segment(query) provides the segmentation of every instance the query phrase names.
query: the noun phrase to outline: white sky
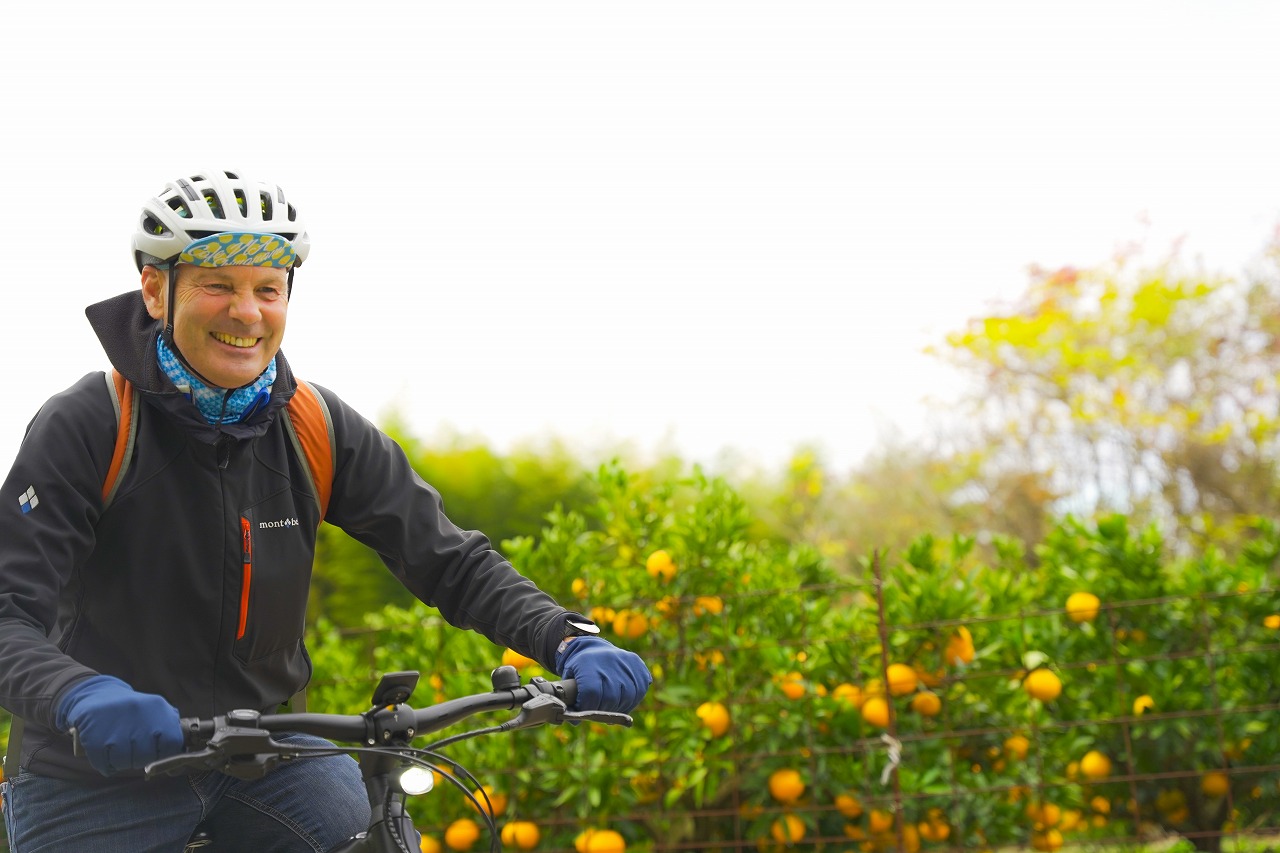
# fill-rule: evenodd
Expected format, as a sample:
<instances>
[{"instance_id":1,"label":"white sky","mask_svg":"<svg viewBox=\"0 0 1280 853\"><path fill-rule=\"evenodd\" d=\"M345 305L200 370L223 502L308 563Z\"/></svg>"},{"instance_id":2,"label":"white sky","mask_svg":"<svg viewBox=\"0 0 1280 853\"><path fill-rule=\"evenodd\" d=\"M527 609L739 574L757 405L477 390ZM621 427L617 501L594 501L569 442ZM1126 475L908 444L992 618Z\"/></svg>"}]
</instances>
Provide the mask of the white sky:
<instances>
[{"instance_id":1,"label":"white sky","mask_svg":"<svg viewBox=\"0 0 1280 853\"><path fill-rule=\"evenodd\" d=\"M482 435L502 450L514 441L556 434L589 451L625 440L643 452L669 447L710 462L726 450L764 465L778 464L801 442L817 443L835 466L850 465L883 436L920 429L927 397L948 399L957 381L921 351L999 299L1021 293L1029 263L1091 265L1142 233L1158 248L1180 236L1215 269L1240 271L1280 224L1280 4L1272 2L721 2L255 3L54 3L11 4L0 32L0 150L5 175L0 207L0 257L8 258L4 316L9 335L0 460L12 460L28 420L45 398L106 361L82 313L85 304L138 286L127 248L141 203L173 178L209 167L236 168L281 182L301 209L315 246L298 278L285 349L299 374L332 388L377 420L394 404L425 439L449 428Z\"/></svg>"}]
</instances>

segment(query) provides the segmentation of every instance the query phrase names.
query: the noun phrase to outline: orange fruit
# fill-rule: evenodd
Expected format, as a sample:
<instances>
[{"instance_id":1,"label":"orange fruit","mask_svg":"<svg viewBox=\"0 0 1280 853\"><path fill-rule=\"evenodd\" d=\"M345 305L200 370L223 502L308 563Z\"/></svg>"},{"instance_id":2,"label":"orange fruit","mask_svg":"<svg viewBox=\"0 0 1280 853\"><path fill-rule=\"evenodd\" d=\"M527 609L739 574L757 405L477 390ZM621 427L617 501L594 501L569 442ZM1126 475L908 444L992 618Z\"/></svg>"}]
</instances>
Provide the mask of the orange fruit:
<instances>
[{"instance_id":1,"label":"orange fruit","mask_svg":"<svg viewBox=\"0 0 1280 853\"><path fill-rule=\"evenodd\" d=\"M1149 695L1144 694L1136 699L1133 704L1133 712L1135 716L1141 715L1147 711L1154 709L1155 705L1153 698Z\"/></svg>"},{"instance_id":2,"label":"orange fruit","mask_svg":"<svg viewBox=\"0 0 1280 853\"><path fill-rule=\"evenodd\" d=\"M1026 809L1027 816L1034 822L1041 824L1046 827L1056 826L1062 819L1062 808L1055 803L1045 803L1041 804L1029 803Z\"/></svg>"},{"instance_id":3,"label":"orange fruit","mask_svg":"<svg viewBox=\"0 0 1280 853\"><path fill-rule=\"evenodd\" d=\"M528 850L534 848L540 840L540 831L537 825L530 821L513 821L508 823L502 828L500 836L503 844L523 850Z\"/></svg>"},{"instance_id":4,"label":"orange fruit","mask_svg":"<svg viewBox=\"0 0 1280 853\"><path fill-rule=\"evenodd\" d=\"M806 688L803 675L801 673L793 671L783 676L780 682L780 687L785 696L791 699L798 699L804 696L806 692Z\"/></svg>"},{"instance_id":5,"label":"orange fruit","mask_svg":"<svg viewBox=\"0 0 1280 853\"><path fill-rule=\"evenodd\" d=\"M646 560L646 571L652 577L666 583L672 580L677 573L677 568L667 551L663 550L656 550L650 554Z\"/></svg>"},{"instance_id":6,"label":"orange fruit","mask_svg":"<svg viewBox=\"0 0 1280 853\"><path fill-rule=\"evenodd\" d=\"M1047 851L1051 853L1062 847L1063 839L1061 832L1056 829L1049 829L1043 832L1033 833L1031 843L1033 849L1039 851Z\"/></svg>"},{"instance_id":7,"label":"orange fruit","mask_svg":"<svg viewBox=\"0 0 1280 853\"><path fill-rule=\"evenodd\" d=\"M1103 779L1110 775L1112 767L1111 760L1104 754L1097 750L1093 750L1086 753L1080 760L1080 772L1090 780L1098 780Z\"/></svg>"},{"instance_id":8,"label":"orange fruit","mask_svg":"<svg viewBox=\"0 0 1280 853\"><path fill-rule=\"evenodd\" d=\"M420 853L442 853L443 848L439 841L433 837L422 835L420 845Z\"/></svg>"},{"instance_id":9,"label":"orange fruit","mask_svg":"<svg viewBox=\"0 0 1280 853\"><path fill-rule=\"evenodd\" d=\"M726 661L726 658L723 652L718 649L714 649L709 652L695 652L693 656L696 664L700 671L705 671L709 668L722 666Z\"/></svg>"},{"instance_id":10,"label":"orange fruit","mask_svg":"<svg viewBox=\"0 0 1280 853\"><path fill-rule=\"evenodd\" d=\"M649 628L647 616L640 612L625 609L617 612L612 624L614 632L626 639L638 639L646 634Z\"/></svg>"},{"instance_id":11,"label":"orange fruit","mask_svg":"<svg viewBox=\"0 0 1280 853\"><path fill-rule=\"evenodd\" d=\"M768 779L768 788L772 797L783 805L791 805L798 801L805 791L805 784L799 772L791 768L784 768L773 772Z\"/></svg>"},{"instance_id":12,"label":"orange fruit","mask_svg":"<svg viewBox=\"0 0 1280 853\"><path fill-rule=\"evenodd\" d=\"M722 599L718 596L697 596L694 603L693 612L695 616L708 615L720 615L723 611L724 607Z\"/></svg>"},{"instance_id":13,"label":"orange fruit","mask_svg":"<svg viewBox=\"0 0 1280 853\"><path fill-rule=\"evenodd\" d=\"M872 696L863 703L861 710L861 715L865 722L873 726L884 728L888 727L890 718L890 711L888 702L883 696Z\"/></svg>"},{"instance_id":14,"label":"orange fruit","mask_svg":"<svg viewBox=\"0 0 1280 853\"><path fill-rule=\"evenodd\" d=\"M459 851L469 851L480 838L480 830L478 824L469 818L464 818L455 821L447 828L444 837L445 845L452 850Z\"/></svg>"},{"instance_id":15,"label":"orange fruit","mask_svg":"<svg viewBox=\"0 0 1280 853\"><path fill-rule=\"evenodd\" d=\"M850 683L841 683L834 688L831 692L831 696L841 703L855 707L860 707L862 703L862 692L860 688Z\"/></svg>"},{"instance_id":16,"label":"orange fruit","mask_svg":"<svg viewBox=\"0 0 1280 853\"><path fill-rule=\"evenodd\" d=\"M834 803L839 812L846 818L850 820L857 820L863 813L863 807L857 797L850 793L843 793L835 796Z\"/></svg>"},{"instance_id":17,"label":"orange fruit","mask_svg":"<svg viewBox=\"0 0 1280 853\"><path fill-rule=\"evenodd\" d=\"M906 664L896 663L887 667L886 678L890 693L895 696L902 696L914 692L918 685L918 678L914 669Z\"/></svg>"},{"instance_id":18,"label":"orange fruit","mask_svg":"<svg viewBox=\"0 0 1280 853\"><path fill-rule=\"evenodd\" d=\"M607 830L591 830L585 844L585 853L625 853L626 847L625 840L617 831Z\"/></svg>"},{"instance_id":19,"label":"orange fruit","mask_svg":"<svg viewBox=\"0 0 1280 853\"><path fill-rule=\"evenodd\" d=\"M492 808L491 817L500 817L505 813L508 802L508 798L506 794L496 792L488 785L481 787L488 798L488 805L484 804L486 799L477 792L476 797L479 804L471 803L473 809L482 812Z\"/></svg>"},{"instance_id":20,"label":"orange fruit","mask_svg":"<svg viewBox=\"0 0 1280 853\"><path fill-rule=\"evenodd\" d=\"M503 651L502 658L502 664L512 666L519 670L523 670L532 666L538 666L538 662L534 659L508 648Z\"/></svg>"},{"instance_id":21,"label":"orange fruit","mask_svg":"<svg viewBox=\"0 0 1280 853\"><path fill-rule=\"evenodd\" d=\"M941 712L942 702L939 696L930 690L918 693L912 697L910 705L915 712L924 716L931 717L936 716Z\"/></svg>"},{"instance_id":22,"label":"orange fruit","mask_svg":"<svg viewBox=\"0 0 1280 853\"><path fill-rule=\"evenodd\" d=\"M1089 592L1080 591L1071 594L1067 599L1065 608L1068 616L1071 620L1078 623L1091 622L1097 617L1100 609L1100 599L1095 595Z\"/></svg>"},{"instance_id":23,"label":"orange fruit","mask_svg":"<svg viewBox=\"0 0 1280 853\"><path fill-rule=\"evenodd\" d=\"M967 627L960 625L948 640L944 658L946 663L953 666L972 663L975 655L975 649L971 633Z\"/></svg>"},{"instance_id":24,"label":"orange fruit","mask_svg":"<svg viewBox=\"0 0 1280 853\"><path fill-rule=\"evenodd\" d=\"M729 729L731 722L730 714L726 707L720 702L704 702L696 710L696 715L702 723L714 737L723 736Z\"/></svg>"},{"instance_id":25,"label":"orange fruit","mask_svg":"<svg viewBox=\"0 0 1280 853\"><path fill-rule=\"evenodd\" d=\"M805 834L805 827L800 818L790 814L785 814L771 825L771 834L774 840L783 843L793 843L802 840Z\"/></svg>"},{"instance_id":26,"label":"orange fruit","mask_svg":"<svg viewBox=\"0 0 1280 853\"><path fill-rule=\"evenodd\" d=\"M894 818L893 813L879 809L873 809L870 813L868 819L869 830L874 834L888 833L893 827L894 823Z\"/></svg>"},{"instance_id":27,"label":"orange fruit","mask_svg":"<svg viewBox=\"0 0 1280 853\"><path fill-rule=\"evenodd\" d=\"M1230 782L1228 775L1221 771L1210 771L1203 774L1201 781L1201 791L1207 797L1214 798L1223 797L1229 792Z\"/></svg>"},{"instance_id":28,"label":"orange fruit","mask_svg":"<svg viewBox=\"0 0 1280 853\"><path fill-rule=\"evenodd\" d=\"M1004 743L1004 750L1008 756L1021 760L1025 760L1029 752L1030 742L1026 737L1020 734L1015 734L1007 739Z\"/></svg>"},{"instance_id":29,"label":"orange fruit","mask_svg":"<svg viewBox=\"0 0 1280 853\"><path fill-rule=\"evenodd\" d=\"M1052 701L1060 695L1062 687L1061 682L1057 675L1048 669L1040 668L1033 671L1027 675L1023 682L1023 687L1030 696L1044 702Z\"/></svg>"},{"instance_id":30,"label":"orange fruit","mask_svg":"<svg viewBox=\"0 0 1280 853\"><path fill-rule=\"evenodd\" d=\"M1270 614L1263 618L1263 626L1271 630L1280 630L1280 614Z\"/></svg>"}]
</instances>

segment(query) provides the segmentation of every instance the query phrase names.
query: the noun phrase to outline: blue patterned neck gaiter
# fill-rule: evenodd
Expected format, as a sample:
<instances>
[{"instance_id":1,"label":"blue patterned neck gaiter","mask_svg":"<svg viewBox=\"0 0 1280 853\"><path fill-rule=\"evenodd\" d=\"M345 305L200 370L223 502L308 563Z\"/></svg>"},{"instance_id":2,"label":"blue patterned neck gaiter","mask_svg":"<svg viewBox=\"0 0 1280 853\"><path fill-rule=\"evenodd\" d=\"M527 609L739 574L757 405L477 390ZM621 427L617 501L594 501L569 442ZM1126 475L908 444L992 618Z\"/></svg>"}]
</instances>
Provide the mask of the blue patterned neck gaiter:
<instances>
[{"instance_id":1,"label":"blue patterned neck gaiter","mask_svg":"<svg viewBox=\"0 0 1280 853\"><path fill-rule=\"evenodd\" d=\"M232 391L206 386L191 374L164 342L162 335L157 340L157 354L159 364L164 372L182 393L195 404L205 419L211 424L236 423L266 404L270 398L271 386L277 376L275 357L252 384Z\"/></svg>"}]
</instances>

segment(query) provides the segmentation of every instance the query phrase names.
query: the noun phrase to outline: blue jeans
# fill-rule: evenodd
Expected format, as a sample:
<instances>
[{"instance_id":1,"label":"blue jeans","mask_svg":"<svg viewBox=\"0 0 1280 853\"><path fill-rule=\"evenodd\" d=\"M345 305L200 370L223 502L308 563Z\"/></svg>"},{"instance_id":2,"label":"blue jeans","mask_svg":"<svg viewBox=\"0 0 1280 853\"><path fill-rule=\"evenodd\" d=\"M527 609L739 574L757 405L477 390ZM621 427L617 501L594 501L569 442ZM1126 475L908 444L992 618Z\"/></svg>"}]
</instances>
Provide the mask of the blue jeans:
<instances>
[{"instance_id":1,"label":"blue jeans","mask_svg":"<svg viewBox=\"0 0 1280 853\"><path fill-rule=\"evenodd\" d=\"M322 853L369 825L370 810L357 763L346 755L283 762L263 779L246 781L211 771L192 776L162 777L149 781L131 778L115 784L80 784L22 772L3 784L4 815L11 853L40 853L74 850L84 853L180 853L197 825L201 823L214 839L213 850L231 853ZM327 745L322 739L297 734L276 737L282 741Z\"/></svg>"}]
</instances>

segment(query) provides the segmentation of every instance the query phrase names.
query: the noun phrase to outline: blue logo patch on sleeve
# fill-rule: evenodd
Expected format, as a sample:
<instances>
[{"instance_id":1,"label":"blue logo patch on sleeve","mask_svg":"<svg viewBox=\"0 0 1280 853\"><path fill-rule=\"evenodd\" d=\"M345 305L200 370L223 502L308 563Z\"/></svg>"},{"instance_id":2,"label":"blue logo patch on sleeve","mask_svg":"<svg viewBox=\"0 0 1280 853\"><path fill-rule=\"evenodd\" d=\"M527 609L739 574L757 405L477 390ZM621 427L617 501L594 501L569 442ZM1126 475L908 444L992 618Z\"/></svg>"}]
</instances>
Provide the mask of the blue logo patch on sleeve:
<instances>
[{"instance_id":1,"label":"blue logo patch on sleeve","mask_svg":"<svg viewBox=\"0 0 1280 853\"><path fill-rule=\"evenodd\" d=\"M38 505L39 501L33 486L30 486L26 491L19 499L20 506L23 513L28 513Z\"/></svg>"}]
</instances>

